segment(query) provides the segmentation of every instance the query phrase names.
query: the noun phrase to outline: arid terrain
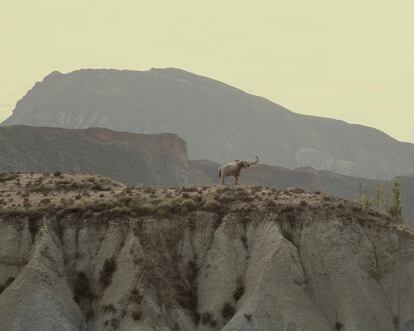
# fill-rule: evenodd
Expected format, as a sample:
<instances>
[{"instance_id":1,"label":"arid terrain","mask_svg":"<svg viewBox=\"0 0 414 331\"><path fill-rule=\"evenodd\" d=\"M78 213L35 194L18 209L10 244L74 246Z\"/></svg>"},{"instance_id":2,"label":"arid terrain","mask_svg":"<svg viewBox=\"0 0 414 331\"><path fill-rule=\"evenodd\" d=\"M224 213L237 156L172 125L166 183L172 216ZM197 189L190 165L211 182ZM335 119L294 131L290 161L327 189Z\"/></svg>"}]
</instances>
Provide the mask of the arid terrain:
<instances>
[{"instance_id":1,"label":"arid terrain","mask_svg":"<svg viewBox=\"0 0 414 331\"><path fill-rule=\"evenodd\" d=\"M125 185L167 187L171 186L212 185L218 183L218 163L207 160L189 160L186 142L174 134L138 134L114 131L100 128L80 129L70 129L23 126L2 126L0 130L0 172L64 172L91 173L110 178ZM259 185L285 189L292 187L300 187L309 191L321 191L345 199L361 201L361 194L366 192L370 199L372 207L379 211L385 211L391 197L391 181L381 181L341 175L332 172L316 170L311 168L300 168L293 170L259 163L258 167L246 169L242 173L241 182L248 185ZM405 223L410 224L414 223L414 177L406 176L395 178L401 183L402 215ZM234 184L234 178L228 178L227 183ZM376 195L380 190L381 196Z\"/></svg>"},{"instance_id":2,"label":"arid terrain","mask_svg":"<svg viewBox=\"0 0 414 331\"><path fill-rule=\"evenodd\" d=\"M225 187L217 186L171 188L128 187L103 177L86 174L55 173L47 174L1 174L0 179L0 330L260 330L321 331L325 330L368 331L408 331L414 329L414 231L408 226L394 223L388 217L354 203L318 192L306 192L301 189L280 190L258 186Z\"/></svg>"}]
</instances>

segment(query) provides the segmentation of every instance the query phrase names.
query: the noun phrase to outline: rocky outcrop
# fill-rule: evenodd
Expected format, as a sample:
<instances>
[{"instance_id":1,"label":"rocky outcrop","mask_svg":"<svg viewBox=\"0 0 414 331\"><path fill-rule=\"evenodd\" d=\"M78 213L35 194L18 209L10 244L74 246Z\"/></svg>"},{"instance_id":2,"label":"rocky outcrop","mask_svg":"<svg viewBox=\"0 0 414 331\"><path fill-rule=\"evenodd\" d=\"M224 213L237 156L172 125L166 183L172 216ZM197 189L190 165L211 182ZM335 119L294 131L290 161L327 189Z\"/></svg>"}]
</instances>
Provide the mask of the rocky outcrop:
<instances>
[{"instance_id":1,"label":"rocky outcrop","mask_svg":"<svg viewBox=\"0 0 414 331\"><path fill-rule=\"evenodd\" d=\"M285 330L412 331L414 324L414 233L411 228L393 223L384 216L353 203L321 194L311 194L299 189L283 191L258 187L230 188L211 187L174 189L128 188L101 178L76 175L42 176L19 175L6 178L2 184L3 203L0 212L0 286L0 330L55 330L57 324L61 330ZM105 190L96 190L96 182L105 186ZM21 200L26 204L25 208L19 207ZM24 193L29 191L33 193L28 198Z\"/></svg>"},{"instance_id":2,"label":"rocky outcrop","mask_svg":"<svg viewBox=\"0 0 414 331\"><path fill-rule=\"evenodd\" d=\"M296 114L266 99L251 95L217 81L181 70L169 68L145 71L111 70L80 70L65 74L54 72L35 85L17 104L11 117L4 121L3 125L24 125L75 128L103 127L115 130L142 133L175 133L188 142L190 158L211 160L222 163L235 159L249 159L257 154L265 164L293 169L299 167L311 167L321 170L327 170L358 177L386 180L396 176L412 174L414 167L414 145L400 142L377 130L359 125L353 125L340 121Z\"/></svg>"}]
</instances>

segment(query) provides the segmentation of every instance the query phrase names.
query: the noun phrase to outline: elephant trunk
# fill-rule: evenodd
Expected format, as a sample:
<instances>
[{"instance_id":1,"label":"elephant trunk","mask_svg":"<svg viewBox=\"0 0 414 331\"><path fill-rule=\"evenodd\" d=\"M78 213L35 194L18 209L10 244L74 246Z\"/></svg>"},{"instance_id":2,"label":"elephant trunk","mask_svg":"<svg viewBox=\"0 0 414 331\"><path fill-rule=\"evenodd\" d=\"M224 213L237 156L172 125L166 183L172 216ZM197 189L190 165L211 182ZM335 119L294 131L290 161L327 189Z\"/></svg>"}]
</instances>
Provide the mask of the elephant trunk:
<instances>
[{"instance_id":1,"label":"elephant trunk","mask_svg":"<svg viewBox=\"0 0 414 331\"><path fill-rule=\"evenodd\" d=\"M254 166L258 164L259 160L260 159L256 156L255 155L256 161L250 162L249 163L250 166Z\"/></svg>"}]
</instances>

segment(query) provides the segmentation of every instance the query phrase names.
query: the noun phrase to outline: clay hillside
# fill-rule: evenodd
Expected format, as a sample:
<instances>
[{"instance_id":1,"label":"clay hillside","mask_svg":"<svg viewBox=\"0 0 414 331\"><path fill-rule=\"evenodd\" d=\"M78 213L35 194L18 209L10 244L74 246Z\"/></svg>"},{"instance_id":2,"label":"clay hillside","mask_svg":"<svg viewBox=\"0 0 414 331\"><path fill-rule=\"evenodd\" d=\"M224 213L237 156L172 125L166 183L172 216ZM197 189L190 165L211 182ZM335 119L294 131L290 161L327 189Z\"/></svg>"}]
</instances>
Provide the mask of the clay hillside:
<instances>
[{"instance_id":1,"label":"clay hillside","mask_svg":"<svg viewBox=\"0 0 414 331\"><path fill-rule=\"evenodd\" d=\"M321 170L327 170L346 175L384 180L403 175L414 174L414 144L400 142L378 130L360 125L352 125L342 121L296 114L266 99L249 94L218 81L177 69L153 69L148 71L98 70L86 69L64 74L55 71L35 85L17 104L10 118L4 121L4 125L25 125L73 128L105 127L113 130L143 133L175 133L188 142L190 159L206 159L221 163L233 159L246 159L256 154L261 156L263 163L293 169L299 167L311 167Z\"/></svg>"},{"instance_id":2,"label":"clay hillside","mask_svg":"<svg viewBox=\"0 0 414 331\"><path fill-rule=\"evenodd\" d=\"M320 331L344 330L385 331L409 331L414 329L414 234L411 228L393 222L389 218L351 202L323 194L307 193L300 189L282 190L253 187L210 187L171 189L126 187L103 177L55 173L50 175L28 174L8 174L0 176L0 330L266 330L297 330Z\"/></svg>"}]
</instances>

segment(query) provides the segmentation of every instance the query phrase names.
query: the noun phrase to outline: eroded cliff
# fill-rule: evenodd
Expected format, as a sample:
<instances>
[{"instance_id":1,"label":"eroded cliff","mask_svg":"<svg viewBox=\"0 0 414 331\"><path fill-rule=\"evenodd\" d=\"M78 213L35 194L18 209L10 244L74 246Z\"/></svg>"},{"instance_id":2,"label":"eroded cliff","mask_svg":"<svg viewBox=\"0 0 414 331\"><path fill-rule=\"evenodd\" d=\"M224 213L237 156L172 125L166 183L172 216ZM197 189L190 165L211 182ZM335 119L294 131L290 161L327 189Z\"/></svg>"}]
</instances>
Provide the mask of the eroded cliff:
<instances>
[{"instance_id":1,"label":"eroded cliff","mask_svg":"<svg viewBox=\"0 0 414 331\"><path fill-rule=\"evenodd\" d=\"M308 193L298 189L283 191L259 187L198 187L176 189L128 188L100 176L58 174L52 175L2 175L0 186L0 330L7 330L311 330L401 330L406 331L414 329L414 234L411 228L393 223L384 216L362 208L356 204L319 193Z\"/></svg>"}]
</instances>

